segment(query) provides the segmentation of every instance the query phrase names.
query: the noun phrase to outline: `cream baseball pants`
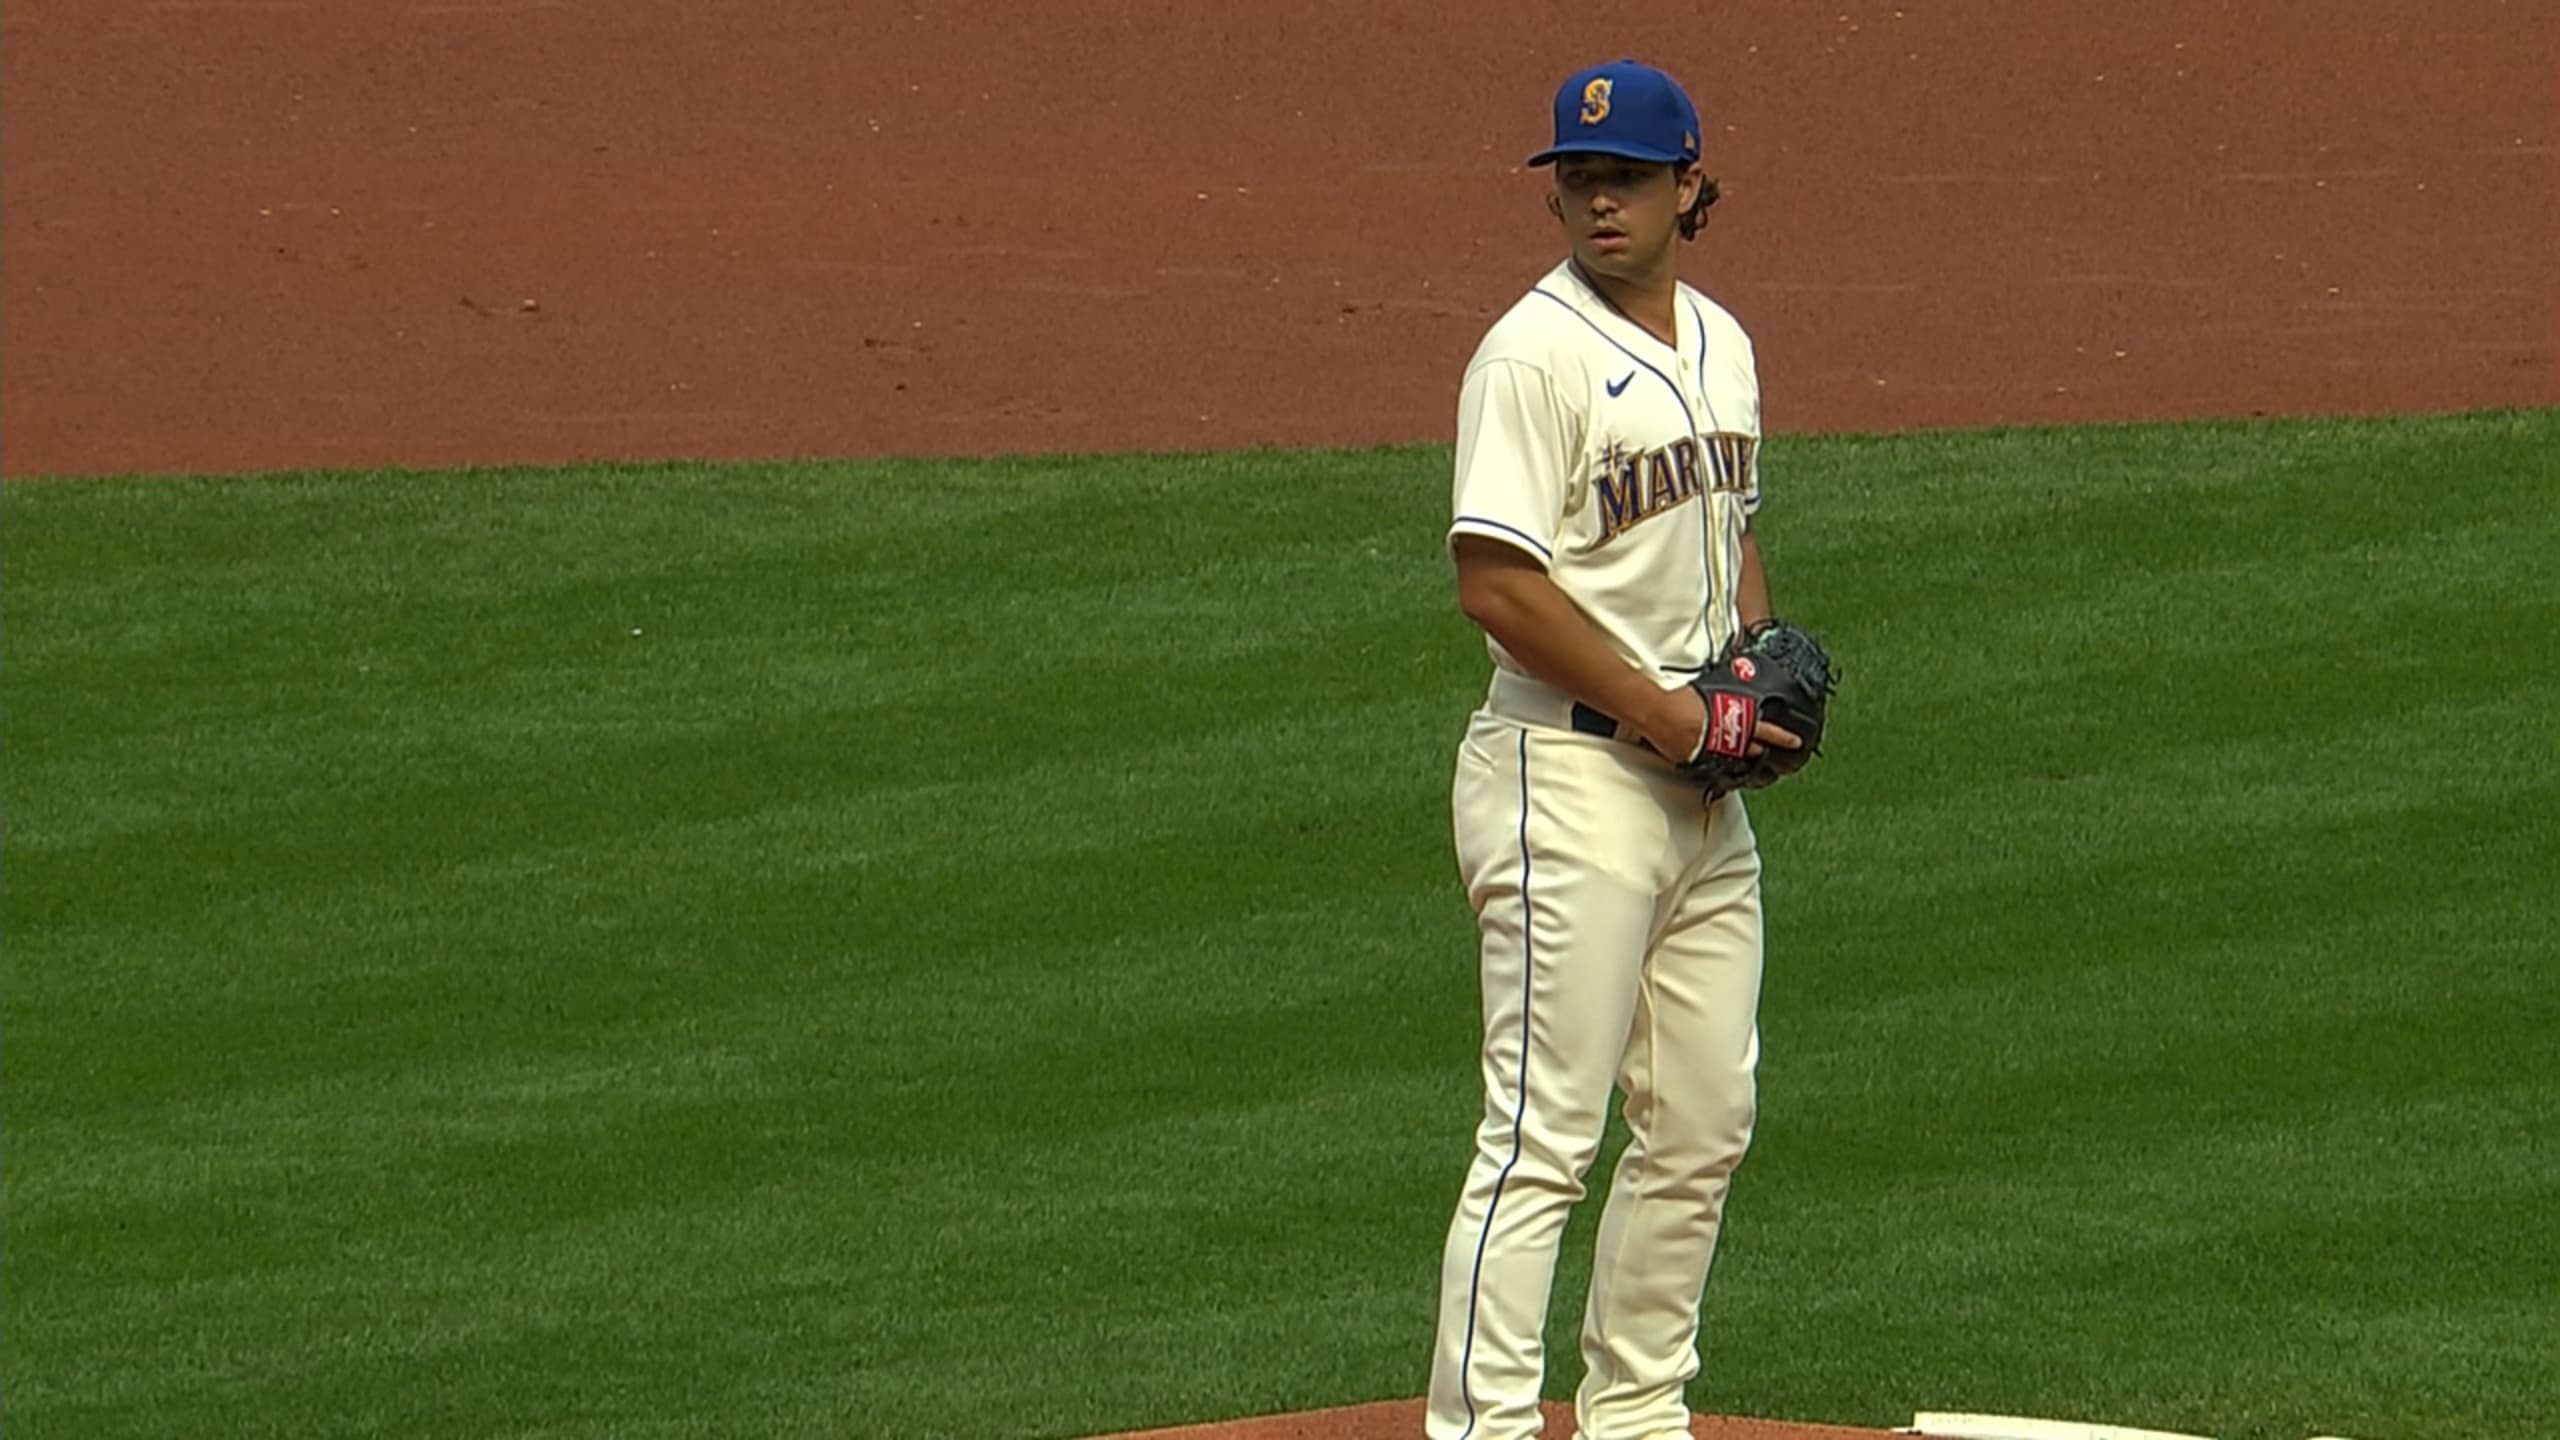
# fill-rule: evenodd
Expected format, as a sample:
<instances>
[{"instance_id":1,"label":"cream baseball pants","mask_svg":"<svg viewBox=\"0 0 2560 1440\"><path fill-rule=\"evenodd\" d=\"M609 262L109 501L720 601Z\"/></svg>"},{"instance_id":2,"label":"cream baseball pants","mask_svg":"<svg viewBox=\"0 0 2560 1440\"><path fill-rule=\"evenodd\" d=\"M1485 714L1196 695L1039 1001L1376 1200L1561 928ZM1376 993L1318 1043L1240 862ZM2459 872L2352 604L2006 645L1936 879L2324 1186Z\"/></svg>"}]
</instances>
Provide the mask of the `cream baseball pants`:
<instances>
[{"instance_id":1,"label":"cream baseball pants","mask_svg":"<svg viewBox=\"0 0 2560 1440\"><path fill-rule=\"evenodd\" d=\"M1539 1434L1543 1328L1561 1236L1601 1144L1613 1085L1622 1091L1629 1136L1602 1209L1581 1344L1588 1371L1575 1403L1582 1440L1641 1440L1688 1433L1684 1385L1698 1373L1698 1314L1731 1179L1752 1137L1763 936L1757 844L1739 796L1711 803L1650 752L1595 736L1521 724L1479 711L1459 747L1452 797L1457 859L1481 933L1484 1108L1467 1177L1447 1234L1427 1417L1430 1440L1532 1440Z\"/></svg>"}]
</instances>

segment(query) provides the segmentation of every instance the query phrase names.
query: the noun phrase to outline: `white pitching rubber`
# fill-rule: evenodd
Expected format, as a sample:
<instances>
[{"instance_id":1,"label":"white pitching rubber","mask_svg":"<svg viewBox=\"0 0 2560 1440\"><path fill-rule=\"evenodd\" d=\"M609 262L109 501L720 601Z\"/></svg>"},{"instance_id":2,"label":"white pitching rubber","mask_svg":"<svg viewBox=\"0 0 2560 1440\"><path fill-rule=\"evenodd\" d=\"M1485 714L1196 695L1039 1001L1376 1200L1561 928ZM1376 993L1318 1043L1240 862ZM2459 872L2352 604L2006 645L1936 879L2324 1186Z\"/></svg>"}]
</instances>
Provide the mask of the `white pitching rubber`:
<instances>
[{"instance_id":1,"label":"white pitching rubber","mask_svg":"<svg viewBox=\"0 0 2560 1440\"><path fill-rule=\"evenodd\" d=\"M2209 1437L2115 1425L2084 1423L2022 1417L1945 1412L1919 1412L1902 1433L1948 1440L2212 1440Z\"/></svg>"}]
</instances>

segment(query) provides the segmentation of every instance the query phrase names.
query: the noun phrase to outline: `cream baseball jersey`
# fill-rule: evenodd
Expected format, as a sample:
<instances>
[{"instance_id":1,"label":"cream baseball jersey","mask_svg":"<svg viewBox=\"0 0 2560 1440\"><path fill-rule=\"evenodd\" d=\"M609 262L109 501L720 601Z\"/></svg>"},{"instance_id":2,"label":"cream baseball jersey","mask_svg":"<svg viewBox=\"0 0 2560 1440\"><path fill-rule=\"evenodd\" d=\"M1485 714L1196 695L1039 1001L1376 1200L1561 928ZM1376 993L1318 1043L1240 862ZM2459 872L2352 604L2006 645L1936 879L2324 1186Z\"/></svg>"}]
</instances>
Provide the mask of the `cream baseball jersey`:
<instances>
[{"instance_id":1,"label":"cream baseball jersey","mask_svg":"<svg viewBox=\"0 0 2560 1440\"><path fill-rule=\"evenodd\" d=\"M1466 371L1460 395L1451 537L1478 534L1532 554L1618 652L1668 686L1702 671L1735 632L1743 530L1759 501L1760 397L1753 351L1745 332L1726 311L1684 283L1676 296L1677 347L1666 346L1609 305L1567 260L1547 275L1488 331ZM1501 671L1523 672L1490 638L1487 645Z\"/></svg>"}]
</instances>

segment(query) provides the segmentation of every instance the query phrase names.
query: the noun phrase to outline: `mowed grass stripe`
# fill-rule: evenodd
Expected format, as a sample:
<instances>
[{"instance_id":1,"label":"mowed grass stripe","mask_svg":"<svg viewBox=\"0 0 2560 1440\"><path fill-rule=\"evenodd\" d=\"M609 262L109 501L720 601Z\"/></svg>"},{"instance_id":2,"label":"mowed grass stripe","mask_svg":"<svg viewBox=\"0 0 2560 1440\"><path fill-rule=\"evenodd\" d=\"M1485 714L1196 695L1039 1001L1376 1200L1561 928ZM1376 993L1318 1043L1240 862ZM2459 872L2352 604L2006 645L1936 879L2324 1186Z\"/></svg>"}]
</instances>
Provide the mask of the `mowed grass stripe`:
<instances>
[{"instance_id":1,"label":"mowed grass stripe","mask_svg":"<svg viewBox=\"0 0 2560 1440\"><path fill-rule=\"evenodd\" d=\"M1427 1358L1438 1244L1475 1108L1472 935L1447 857L1447 755L1484 665L1439 558L1444 452L691 467L0 487L7 551L7 1241L12 1420L31 1434L1056 1435L1418 1392ZM2554 1406L2541 1362L2560 1340L2560 1252L2533 1216L2560 1164L2546 1123L2554 681L2532 662L2560 629L2552 414L1789 441L1771 453L1765 536L1781 605L1829 634L1849 670L1831 757L1756 803L1773 911L1763 1126L1712 1291L1701 1407L1890 1424L1927 1405L2091 1415L2243 1435L2527 1436ZM1584 1213L1560 1274L1552 1389L1570 1390Z\"/></svg>"}]
</instances>

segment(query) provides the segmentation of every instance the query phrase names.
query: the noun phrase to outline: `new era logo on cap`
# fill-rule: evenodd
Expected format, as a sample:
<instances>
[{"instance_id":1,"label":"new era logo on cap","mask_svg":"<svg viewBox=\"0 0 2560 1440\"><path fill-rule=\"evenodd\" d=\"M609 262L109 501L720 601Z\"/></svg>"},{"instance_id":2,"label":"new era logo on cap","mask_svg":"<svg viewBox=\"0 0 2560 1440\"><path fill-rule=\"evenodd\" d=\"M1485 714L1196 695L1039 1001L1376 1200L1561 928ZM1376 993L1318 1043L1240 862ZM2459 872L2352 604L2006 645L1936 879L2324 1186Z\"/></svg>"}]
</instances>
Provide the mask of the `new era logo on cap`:
<instances>
[{"instance_id":1,"label":"new era logo on cap","mask_svg":"<svg viewBox=\"0 0 2560 1440\"><path fill-rule=\"evenodd\" d=\"M1657 163L1690 163L1699 158L1700 120L1695 106L1682 88L1664 71L1631 59L1588 68L1568 77L1555 96L1555 144L1528 159L1529 166L1544 166L1569 153L1608 154Z\"/></svg>"}]
</instances>

